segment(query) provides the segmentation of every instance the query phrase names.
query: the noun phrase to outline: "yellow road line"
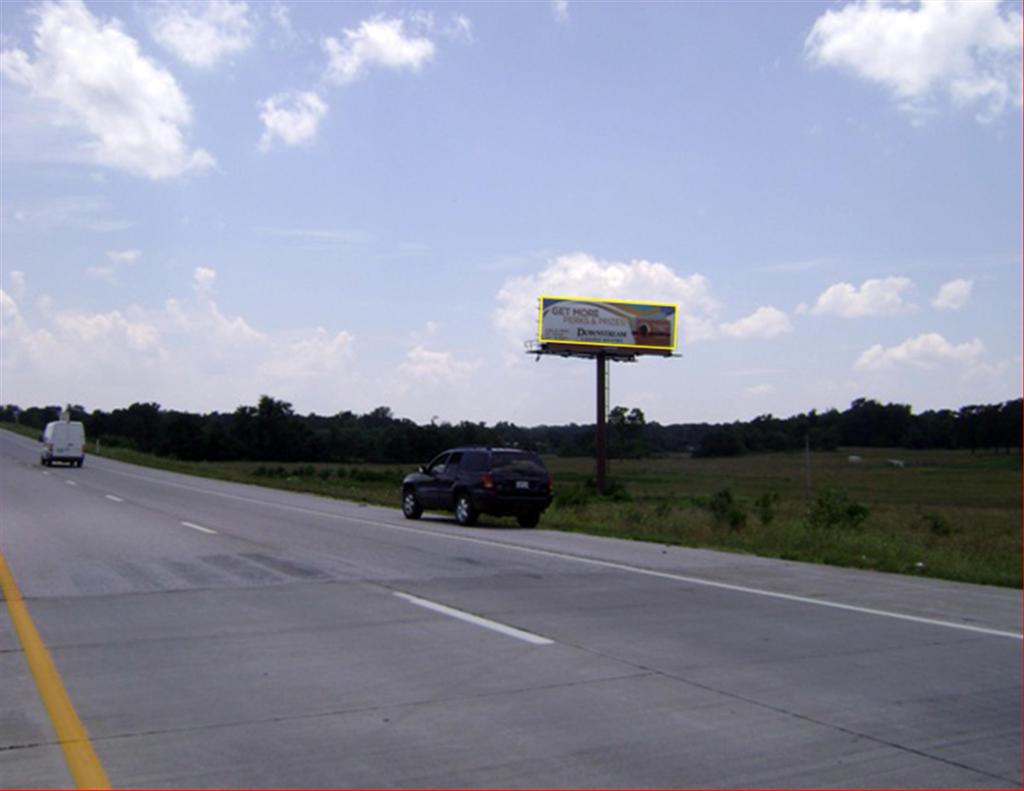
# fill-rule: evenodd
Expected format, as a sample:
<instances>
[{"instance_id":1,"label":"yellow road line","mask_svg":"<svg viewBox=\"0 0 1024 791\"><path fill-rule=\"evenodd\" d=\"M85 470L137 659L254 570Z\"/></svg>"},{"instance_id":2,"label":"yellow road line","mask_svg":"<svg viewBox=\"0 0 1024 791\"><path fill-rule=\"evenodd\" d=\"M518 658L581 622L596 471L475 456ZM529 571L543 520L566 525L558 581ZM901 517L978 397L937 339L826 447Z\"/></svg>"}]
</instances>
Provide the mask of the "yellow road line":
<instances>
[{"instance_id":1,"label":"yellow road line","mask_svg":"<svg viewBox=\"0 0 1024 791\"><path fill-rule=\"evenodd\" d=\"M64 687L57 669L30 616L28 610L2 552L0 552L0 585L29 666L64 753L69 770L79 789L111 789L107 774L94 750L86 728L80 719Z\"/></svg>"}]
</instances>

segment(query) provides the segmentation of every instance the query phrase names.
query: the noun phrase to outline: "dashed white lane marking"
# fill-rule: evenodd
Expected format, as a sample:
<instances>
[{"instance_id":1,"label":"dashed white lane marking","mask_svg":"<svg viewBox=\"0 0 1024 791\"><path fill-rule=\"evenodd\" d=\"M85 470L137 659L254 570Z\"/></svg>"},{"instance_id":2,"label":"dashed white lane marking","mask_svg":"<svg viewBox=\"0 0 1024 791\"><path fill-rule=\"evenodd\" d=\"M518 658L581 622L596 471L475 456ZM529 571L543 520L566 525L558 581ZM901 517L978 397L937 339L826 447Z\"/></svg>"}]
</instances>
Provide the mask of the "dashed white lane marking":
<instances>
[{"instance_id":1,"label":"dashed white lane marking","mask_svg":"<svg viewBox=\"0 0 1024 791\"><path fill-rule=\"evenodd\" d=\"M957 630L1016 640L1024 639L1021 633L853 605L830 600L820 599L739 585L570 554L563 552L523 546L498 541L414 528L362 518L327 512L315 509L270 501L112 469L106 469L111 473L160 485L291 512L312 515L337 521L376 526L429 538L458 541L540 556L545 556L582 564L618 570L641 575L780 600Z\"/></svg>"},{"instance_id":2,"label":"dashed white lane marking","mask_svg":"<svg viewBox=\"0 0 1024 791\"><path fill-rule=\"evenodd\" d=\"M550 639L497 622L437 603L400 592L394 592L395 595L411 603L490 630L536 645L548 645L554 643Z\"/></svg>"},{"instance_id":3,"label":"dashed white lane marking","mask_svg":"<svg viewBox=\"0 0 1024 791\"><path fill-rule=\"evenodd\" d=\"M124 502L122 498L109 494L105 494L105 498L114 502L120 503Z\"/></svg>"},{"instance_id":4,"label":"dashed white lane marking","mask_svg":"<svg viewBox=\"0 0 1024 791\"><path fill-rule=\"evenodd\" d=\"M182 521L181 525L204 533L211 534L216 534L217 531L186 521Z\"/></svg>"},{"instance_id":5,"label":"dashed white lane marking","mask_svg":"<svg viewBox=\"0 0 1024 791\"><path fill-rule=\"evenodd\" d=\"M77 482L69 480L65 480L65 484L72 486L77 486Z\"/></svg>"}]
</instances>

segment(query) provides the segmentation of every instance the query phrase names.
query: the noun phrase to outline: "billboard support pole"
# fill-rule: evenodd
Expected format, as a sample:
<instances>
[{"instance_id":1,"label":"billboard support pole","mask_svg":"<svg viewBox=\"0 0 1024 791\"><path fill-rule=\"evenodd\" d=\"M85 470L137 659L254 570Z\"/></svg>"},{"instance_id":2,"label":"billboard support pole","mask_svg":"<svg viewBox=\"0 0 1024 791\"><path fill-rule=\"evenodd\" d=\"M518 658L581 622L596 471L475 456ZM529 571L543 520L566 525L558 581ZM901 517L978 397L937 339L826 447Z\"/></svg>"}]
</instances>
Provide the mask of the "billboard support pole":
<instances>
[{"instance_id":1,"label":"billboard support pole","mask_svg":"<svg viewBox=\"0 0 1024 791\"><path fill-rule=\"evenodd\" d=\"M596 439L596 487L599 495L604 495L606 491L607 444L607 428L606 424L607 406L606 402L607 394L607 360L605 352L600 352L596 355L597 377L597 406Z\"/></svg>"},{"instance_id":2,"label":"billboard support pole","mask_svg":"<svg viewBox=\"0 0 1024 791\"><path fill-rule=\"evenodd\" d=\"M570 358L596 359L597 408L595 445L596 467L596 487L600 496L607 493L608 444L607 439L608 361L635 362L638 356L654 355L674 358L678 334L678 305L665 303L637 303L618 300L599 300L565 297L542 296L539 300L539 333L537 343L526 342L527 353L535 354L538 361L542 355L554 355Z\"/></svg>"}]
</instances>

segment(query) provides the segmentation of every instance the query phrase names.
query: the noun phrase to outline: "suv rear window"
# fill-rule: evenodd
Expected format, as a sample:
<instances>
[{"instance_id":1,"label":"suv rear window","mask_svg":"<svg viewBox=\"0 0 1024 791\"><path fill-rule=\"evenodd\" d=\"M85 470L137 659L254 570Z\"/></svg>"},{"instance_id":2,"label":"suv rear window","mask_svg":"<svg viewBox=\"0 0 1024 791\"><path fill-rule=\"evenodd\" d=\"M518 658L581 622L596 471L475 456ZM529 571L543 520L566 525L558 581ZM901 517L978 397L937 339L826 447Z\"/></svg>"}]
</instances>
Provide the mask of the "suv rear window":
<instances>
[{"instance_id":1,"label":"suv rear window","mask_svg":"<svg viewBox=\"0 0 1024 791\"><path fill-rule=\"evenodd\" d=\"M482 472L489 469L489 454L485 451L466 451L463 457L461 465L461 469L473 472Z\"/></svg>"},{"instance_id":2,"label":"suv rear window","mask_svg":"<svg viewBox=\"0 0 1024 791\"><path fill-rule=\"evenodd\" d=\"M546 473L546 468L537 454L520 451L492 451L492 469L503 469L511 471Z\"/></svg>"}]
</instances>

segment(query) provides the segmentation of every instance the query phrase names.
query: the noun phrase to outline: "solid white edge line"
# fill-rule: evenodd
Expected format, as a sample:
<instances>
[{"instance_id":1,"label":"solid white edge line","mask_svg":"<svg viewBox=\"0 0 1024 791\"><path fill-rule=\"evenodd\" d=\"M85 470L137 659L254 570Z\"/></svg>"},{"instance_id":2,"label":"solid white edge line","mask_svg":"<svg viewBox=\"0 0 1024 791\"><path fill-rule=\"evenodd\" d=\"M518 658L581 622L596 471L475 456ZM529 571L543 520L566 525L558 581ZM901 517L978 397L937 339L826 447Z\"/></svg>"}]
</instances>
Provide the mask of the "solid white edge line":
<instances>
[{"instance_id":1,"label":"solid white edge line","mask_svg":"<svg viewBox=\"0 0 1024 791\"><path fill-rule=\"evenodd\" d=\"M394 595L416 605L511 637L536 645L549 645L555 641L494 621L443 605L429 600L423 599L404 593L395 591Z\"/></svg>"},{"instance_id":2,"label":"solid white edge line","mask_svg":"<svg viewBox=\"0 0 1024 791\"><path fill-rule=\"evenodd\" d=\"M460 541L550 557L649 576L784 600L941 627L1024 641L1024 636L1020 633L852 605L831 601L725 583L568 554L559 552L515 545L502 542L408 527L279 503L155 478L108 468L112 473L153 483L254 504L341 521L377 526L418 535Z\"/></svg>"},{"instance_id":3,"label":"solid white edge line","mask_svg":"<svg viewBox=\"0 0 1024 791\"><path fill-rule=\"evenodd\" d=\"M180 524L183 526L205 533L210 534L216 534L217 531L186 521L182 521Z\"/></svg>"},{"instance_id":4,"label":"solid white edge line","mask_svg":"<svg viewBox=\"0 0 1024 791\"><path fill-rule=\"evenodd\" d=\"M105 494L105 498L114 502L120 503L124 502L122 498L109 494Z\"/></svg>"}]
</instances>

